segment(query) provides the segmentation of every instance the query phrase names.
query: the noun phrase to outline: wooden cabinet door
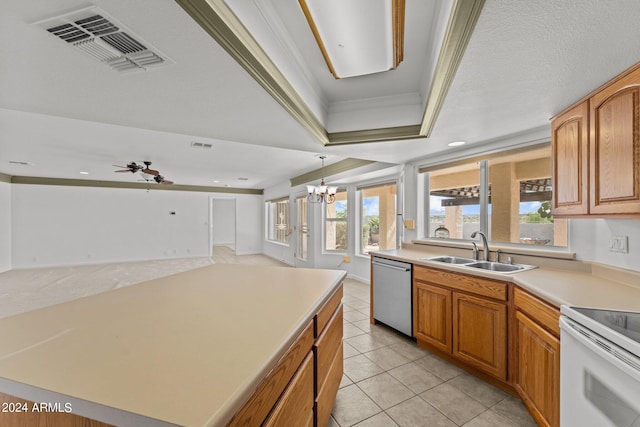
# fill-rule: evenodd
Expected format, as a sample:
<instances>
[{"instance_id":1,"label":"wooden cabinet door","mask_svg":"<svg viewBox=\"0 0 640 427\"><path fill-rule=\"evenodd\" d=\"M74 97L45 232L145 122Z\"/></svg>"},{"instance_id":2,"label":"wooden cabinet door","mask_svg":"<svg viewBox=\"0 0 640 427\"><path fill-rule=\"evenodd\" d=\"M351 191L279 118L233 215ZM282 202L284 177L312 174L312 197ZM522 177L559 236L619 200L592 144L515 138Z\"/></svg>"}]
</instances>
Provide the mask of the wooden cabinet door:
<instances>
[{"instance_id":1,"label":"wooden cabinet door","mask_svg":"<svg viewBox=\"0 0 640 427\"><path fill-rule=\"evenodd\" d=\"M452 333L451 322L451 298L452 292L445 289L420 282L415 282L414 293L414 316L413 323L414 335L419 340L426 342L447 353L451 353L451 337Z\"/></svg>"},{"instance_id":2,"label":"wooden cabinet door","mask_svg":"<svg viewBox=\"0 0 640 427\"><path fill-rule=\"evenodd\" d=\"M520 395L531 410L540 425L554 427L559 425L560 387L559 371L560 367L560 345L559 340L525 315L516 311L517 369L516 382L515 386Z\"/></svg>"},{"instance_id":3,"label":"wooden cabinet door","mask_svg":"<svg viewBox=\"0 0 640 427\"><path fill-rule=\"evenodd\" d=\"M613 83L593 96L590 101L590 214L640 214L640 68Z\"/></svg>"},{"instance_id":4,"label":"wooden cabinet door","mask_svg":"<svg viewBox=\"0 0 640 427\"><path fill-rule=\"evenodd\" d=\"M552 123L552 149L553 209L553 215L582 215L588 213L588 158L589 154L588 141L588 102L586 101L555 118Z\"/></svg>"},{"instance_id":5,"label":"wooden cabinet door","mask_svg":"<svg viewBox=\"0 0 640 427\"><path fill-rule=\"evenodd\" d=\"M502 380L506 380L507 366L506 354L507 350L507 308L505 304L463 294L453 293L453 355L469 364Z\"/></svg>"}]
</instances>

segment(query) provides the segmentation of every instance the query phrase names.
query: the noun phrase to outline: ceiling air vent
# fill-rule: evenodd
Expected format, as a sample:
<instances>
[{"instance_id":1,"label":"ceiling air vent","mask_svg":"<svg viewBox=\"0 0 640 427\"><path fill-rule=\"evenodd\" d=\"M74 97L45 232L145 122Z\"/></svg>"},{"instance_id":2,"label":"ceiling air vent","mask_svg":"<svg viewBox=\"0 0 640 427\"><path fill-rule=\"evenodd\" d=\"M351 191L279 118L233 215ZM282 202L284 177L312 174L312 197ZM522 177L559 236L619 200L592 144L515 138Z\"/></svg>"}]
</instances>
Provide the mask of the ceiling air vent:
<instances>
[{"instance_id":1,"label":"ceiling air vent","mask_svg":"<svg viewBox=\"0 0 640 427\"><path fill-rule=\"evenodd\" d=\"M169 58L111 17L102 10L96 7L90 7L41 21L35 24L66 43L89 55L95 59L108 65L113 69L120 72L131 71L142 71L173 63Z\"/></svg>"}]
</instances>

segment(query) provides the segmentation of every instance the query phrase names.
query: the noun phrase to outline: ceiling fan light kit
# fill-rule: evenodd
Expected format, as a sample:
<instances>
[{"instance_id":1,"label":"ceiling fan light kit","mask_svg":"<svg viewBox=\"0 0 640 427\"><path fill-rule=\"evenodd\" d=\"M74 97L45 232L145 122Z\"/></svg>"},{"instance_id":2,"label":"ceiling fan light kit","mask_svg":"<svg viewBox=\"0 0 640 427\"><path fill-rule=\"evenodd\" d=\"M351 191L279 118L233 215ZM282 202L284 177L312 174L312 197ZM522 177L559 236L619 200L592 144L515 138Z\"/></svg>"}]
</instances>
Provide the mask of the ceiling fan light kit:
<instances>
[{"instance_id":1,"label":"ceiling fan light kit","mask_svg":"<svg viewBox=\"0 0 640 427\"><path fill-rule=\"evenodd\" d=\"M152 163L151 161L144 161L144 166L133 161L124 166L115 165L113 166L123 168L114 172L118 173L125 172L129 172L134 173L139 172L144 181L149 182L154 181L159 184L173 184L173 181L166 180L163 176L161 176L158 170L152 169L150 167Z\"/></svg>"}]
</instances>

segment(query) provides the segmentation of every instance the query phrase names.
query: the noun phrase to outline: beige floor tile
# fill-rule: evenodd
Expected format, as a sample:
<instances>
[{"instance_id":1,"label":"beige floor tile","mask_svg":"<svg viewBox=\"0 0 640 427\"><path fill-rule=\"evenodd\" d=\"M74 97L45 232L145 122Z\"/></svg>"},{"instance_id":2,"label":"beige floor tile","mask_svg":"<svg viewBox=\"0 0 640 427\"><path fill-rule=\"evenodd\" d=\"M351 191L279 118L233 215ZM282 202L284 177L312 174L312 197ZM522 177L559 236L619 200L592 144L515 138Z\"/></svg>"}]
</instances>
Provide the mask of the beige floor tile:
<instances>
[{"instance_id":1,"label":"beige floor tile","mask_svg":"<svg viewBox=\"0 0 640 427\"><path fill-rule=\"evenodd\" d=\"M511 396L509 396L491 408L495 412L522 427L536 427L537 423L533 419L524 405L521 400Z\"/></svg>"},{"instance_id":2,"label":"beige floor tile","mask_svg":"<svg viewBox=\"0 0 640 427\"><path fill-rule=\"evenodd\" d=\"M340 426L335 419L331 416L328 423L326 427L340 427Z\"/></svg>"},{"instance_id":3,"label":"beige floor tile","mask_svg":"<svg viewBox=\"0 0 640 427\"><path fill-rule=\"evenodd\" d=\"M356 311L356 309L350 305L346 303L345 304L343 300L343 313L354 311Z\"/></svg>"},{"instance_id":4,"label":"beige floor tile","mask_svg":"<svg viewBox=\"0 0 640 427\"><path fill-rule=\"evenodd\" d=\"M418 395L457 424L462 425L488 409L485 406L448 383L444 383Z\"/></svg>"},{"instance_id":5,"label":"beige floor tile","mask_svg":"<svg viewBox=\"0 0 640 427\"><path fill-rule=\"evenodd\" d=\"M355 425L355 427L387 427L398 426L385 412L382 412L369 418Z\"/></svg>"},{"instance_id":6,"label":"beige floor tile","mask_svg":"<svg viewBox=\"0 0 640 427\"><path fill-rule=\"evenodd\" d=\"M370 332L372 328L372 326L376 326L370 323L370 319L368 317L367 319L363 319L358 321L353 322L354 325L366 332Z\"/></svg>"},{"instance_id":7,"label":"beige floor tile","mask_svg":"<svg viewBox=\"0 0 640 427\"><path fill-rule=\"evenodd\" d=\"M363 355L357 355L344 360L344 374L348 376L353 382L357 382L384 372L383 369Z\"/></svg>"},{"instance_id":8,"label":"beige floor tile","mask_svg":"<svg viewBox=\"0 0 640 427\"><path fill-rule=\"evenodd\" d=\"M349 338L354 336L361 335L365 333L365 331L364 331L353 324L351 323L346 322L343 327L343 338Z\"/></svg>"},{"instance_id":9,"label":"beige floor tile","mask_svg":"<svg viewBox=\"0 0 640 427\"><path fill-rule=\"evenodd\" d=\"M332 413L332 415L341 427L351 426L372 416L382 411L363 391L354 384L338 390L336 401Z\"/></svg>"},{"instance_id":10,"label":"beige floor tile","mask_svg":"<svg viewBox=\"0 0 640 427\"><path fill-rule=\"evenodd\" d=\"M364 314L357 310L346 312L344 314L344 319L347 321L352 322L356 322L362 320L368 319L369 317L370 316Z\"/></svg>"},{"instance_id":11,"label":"beige floor tile","mask_svg":"<svg viewBox=\"0 0 640 427\"><path fill-rule=\"evenodd\" d=\"M347 386L353 384L353 380L352 382L347 376L343 374L341 381L339 385L339 388L342 388Z\"/></svg>"},{"instance_id":12,"label":"beige floor tile","mask_svg":"<svg viewBox=\"0 0 640 427\"><path fill-rule=\"evenodd\" d=\"M383 409L387 409L400 403L414 396L415 394L392 376L385 372L357 383L358 387L362 390L379 406Z\"/></svg>"},{"instance_id":13,"label":"beige floor tile","mask_svg":"<svg viewBox=\"0 0 640 427\"><path fill-rule=\"evenodd\" d=\"M385 370L389 370L408 363L410 362L408 359L389 347L384 347L368 352L364 353L364 355Z\"/></svg>"},{"instance_id":14,"label":"beige floor tile","mask_svg":"<svg viewBox=\"0 0 640 427\"><path fill-rule=\"evenodd\" d=\"M422 399L416 396L385 411L400 427L457 427L454 423Z\"/></svg>"},{"instance_id":15,"label":"beige floor tile","mask_svg":"<svg viewBox=\"0 0 640 427\"><path fill-rule=\"evenodd\" d=\"M417 360L416 359L416 363L425 369L438 376L444 380L447 381L463 373L463 370L438 357L431 354L427 356Z\"/></svg>"},{"instance_id":16,"label":"beige floor tile","mask_svg":"<svg viewBox=\"0 0 640 427\"><path fill-rule=\"evenodd\" d=\"M354 307L354 308L362 311L363 309L369 310L370 305L368 301L363 300L354 297L353 300L352 300L348 302L350 306Z\"/></svg>"},{"instance_id":17,"label":"beige floor tile","mask_svg":"<svg viewBox=\"0 0 640 427\"><path fill-rule=\"evenodd\" d=\"M345 359L361 354L359 351L352 346L345 342L343 342L343 358Z\"/></svg>"},{"instance_id":18,"label":"beige floor tile","mask_svg":"<svg viewBox=\"0 0 640 427\"><path fill-rule=\"evenodd\" d=\"M467 373L462 373L448 382L449 383L481 403L487 407L491 407L492 406L509 396L507 393L488 383L478 378Z\"/></svg>"},{"instance_id":19,"label":"beige floor tile","mask_svg":"<svg viewBox=\"0 0 640 427\"><path fill-rule=\"evenodd\" d=\"M430 355L430 353L423 349L419 347L414 343L408 340L392 344L388 346L408 359L414 361L425 357L426 356Z\"/></svg>"},{"instance_id":20,"label":"beige floor tile","mask_svg":"<svg viewBox=\"0 0 640 427\"><path fill-rule=\"evenodd\" d=\"M481 414L464 425L464 427L518 427L518 425L491 410L488 410Z\"/></svg>"},{"instance_id":21,"label":"beige floor tile","mask_svg":"<svg viewBox=\"0 0 640 427\"><path fill-rule=\"evenodd\" d=\"M412 362L387 371L415 393L419 394L443 383L442 379L422 368L414 362Z\"/></svg>"},{"instance_id":22,"label":"beige floor tile","mask_svg":"<svg viewBox=\"0 0 640 427\"><path fill-rule=\"evenodd\" d=\"M388 343L385 341L373 336L370 334L364 334L344 339L344 343L345 342L349 344L362 353L370 351L386 346Z\"/></svg>"}]
</instances>

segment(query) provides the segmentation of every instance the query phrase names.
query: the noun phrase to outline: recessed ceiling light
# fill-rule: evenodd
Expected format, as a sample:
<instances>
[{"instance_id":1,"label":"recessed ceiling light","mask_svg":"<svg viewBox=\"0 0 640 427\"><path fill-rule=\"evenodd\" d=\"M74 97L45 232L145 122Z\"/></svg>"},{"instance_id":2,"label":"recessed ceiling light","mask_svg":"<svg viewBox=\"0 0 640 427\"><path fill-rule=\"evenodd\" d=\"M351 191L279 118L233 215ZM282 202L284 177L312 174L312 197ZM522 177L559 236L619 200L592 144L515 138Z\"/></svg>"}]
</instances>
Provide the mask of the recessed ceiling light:
<instances>
[{"instance_id":1,"label":"recessed ceiling light","mask_svg":"<svg viewBox=\"0 0 640 427\"><path fill-rule=\"evenodd\" d=\"M87 175L90 173L85 171L80 171L79 173L83 175Z\"/></svg>"},{"instance_id":2,"label":"recessed ceiling light","mask_svg":"<svg viewBox=\"0 0 640 427\"><path fill-rule=\"evenodd\" d=\"M456 141L448 143L448 146L452 147L461 146L467 143L464 141Z\"/></svg>"},{"instance_id":3,"label":"recessed ceiling light","mask_svg":"<svg viewBox=\"0 0 640 427\"><path fill-rule=\"evenodd\" d=\"M218 183L221 181L217 180L214 180L213 183Z\"/></svg>"}]
</instances>

